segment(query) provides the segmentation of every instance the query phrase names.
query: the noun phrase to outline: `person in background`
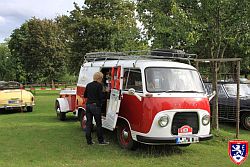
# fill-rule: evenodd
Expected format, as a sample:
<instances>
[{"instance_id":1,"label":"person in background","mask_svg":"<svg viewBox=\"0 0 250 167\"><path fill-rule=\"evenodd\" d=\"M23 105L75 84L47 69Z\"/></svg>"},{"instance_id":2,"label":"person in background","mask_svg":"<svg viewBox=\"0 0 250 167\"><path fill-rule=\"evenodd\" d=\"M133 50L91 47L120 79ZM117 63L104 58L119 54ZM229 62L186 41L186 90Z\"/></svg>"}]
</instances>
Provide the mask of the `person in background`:
<instances>
[{"instance_id":1,"label":"person in background","mask_svg":"<svg viewBox=\"0 0 250 167\"><path fill-rule=\"evenodd\" d=\"M101 113L101 109L103 94L103 87L101 83L102 83L103 78L103 74L100 72L96 72L93 76L93 82L87 84L84 94L84 97L87 98L86 109L86 119L87 117L86 126L86 134L87 144L90 145L94 144L94 142L92 140L91 133L93 117L94 117L96 123L97 131L97 135L99 144L104 145L110 144L104 140L102 126Z\"/></svg>"}]
</instances>

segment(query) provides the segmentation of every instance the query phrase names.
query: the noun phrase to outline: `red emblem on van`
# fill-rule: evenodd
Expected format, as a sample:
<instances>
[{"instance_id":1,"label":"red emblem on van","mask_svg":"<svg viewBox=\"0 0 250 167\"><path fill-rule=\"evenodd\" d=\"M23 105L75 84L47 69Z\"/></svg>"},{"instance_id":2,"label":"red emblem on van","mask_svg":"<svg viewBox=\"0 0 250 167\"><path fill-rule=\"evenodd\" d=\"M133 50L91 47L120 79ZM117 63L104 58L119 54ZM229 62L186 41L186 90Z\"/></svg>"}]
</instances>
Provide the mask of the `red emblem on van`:
<instances>
[{"instance_id":1,"label":"red emblem on van","mask_svg":"<svg viewBox=\"0 0 250 167\"><path fill-rule=\"evenodd\" d=\"M182 126L182 127L178 129L178 135L183 135L192 134L192 130L193 131L191 127L187 125L186 125Z\"/></svg>"}]
</instances>

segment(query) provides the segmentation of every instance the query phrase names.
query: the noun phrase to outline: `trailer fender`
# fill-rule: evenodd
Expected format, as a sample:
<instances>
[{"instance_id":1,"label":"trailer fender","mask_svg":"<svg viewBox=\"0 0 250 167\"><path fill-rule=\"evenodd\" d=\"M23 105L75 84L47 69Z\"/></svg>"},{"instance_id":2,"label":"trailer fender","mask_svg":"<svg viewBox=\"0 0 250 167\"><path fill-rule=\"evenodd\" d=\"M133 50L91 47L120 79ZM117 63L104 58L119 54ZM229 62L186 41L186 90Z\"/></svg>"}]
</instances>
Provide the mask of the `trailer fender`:
<instances>
[{"instance_id":1,"label":"trailer fender","mask_svg":"<svg viewBox=\"0 0 250 167\"><path fill-rule=\"evenodd\" d=\"M57 100L59 104L60 108L60 112L66 112L70 111L68 100L65 98L57 98Z\"/></svg>"}]
</instances>

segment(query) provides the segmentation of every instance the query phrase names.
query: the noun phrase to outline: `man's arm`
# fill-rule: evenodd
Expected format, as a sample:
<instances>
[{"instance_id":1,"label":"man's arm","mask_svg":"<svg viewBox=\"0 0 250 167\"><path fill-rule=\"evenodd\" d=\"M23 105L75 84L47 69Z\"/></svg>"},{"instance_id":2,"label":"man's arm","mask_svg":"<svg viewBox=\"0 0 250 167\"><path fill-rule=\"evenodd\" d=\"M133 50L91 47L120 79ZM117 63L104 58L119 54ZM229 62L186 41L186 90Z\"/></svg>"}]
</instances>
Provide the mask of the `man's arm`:
<instances>
[{"instance_id":1,"label":"man's arm","mask_svg":"<svg viewBox=\"0 0 250 167\"><path fill-rule=\"evenodd\" d=\"M88 89L88 85L87 85L84 92L84 98L87 98L88 96L87 89L88 91L87 87Z\"/></svg>"},{"instance_id":2,"label":"man's arm","mask_svg":"<svg viewBox=\"0 0 250 167\"><path fill-rule=\"evenodd\" d=\"M98 89L98 93L99 97L98 95L99 99L99 102L102 103L102 99L104 98L103 91L103 85L101 84L99 84Z\"/></svg>"}]
</instances>

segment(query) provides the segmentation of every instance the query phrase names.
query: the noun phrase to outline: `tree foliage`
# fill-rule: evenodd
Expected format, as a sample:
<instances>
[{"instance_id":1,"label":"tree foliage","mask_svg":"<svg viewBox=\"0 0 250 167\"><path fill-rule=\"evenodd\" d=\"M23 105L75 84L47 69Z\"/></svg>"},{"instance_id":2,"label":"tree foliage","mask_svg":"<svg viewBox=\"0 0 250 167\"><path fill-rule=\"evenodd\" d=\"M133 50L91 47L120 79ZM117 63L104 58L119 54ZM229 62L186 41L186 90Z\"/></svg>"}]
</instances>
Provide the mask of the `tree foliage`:
<instances>
[{"instance_id":1,"label":"tree foliage","mask_svg":"<svg viewBox=\"0 0 250 167\"><path fill-rule=\"evenodd\" d=\"M14 69L16 66L15 61L14 61L7 44L7 42L3 42L5 43L0 43L0 81L3 80L12 80L16 78L16 71L15 73Z\"/></svg>"},{"instance_id":2,"label":"tree foliage","mask_svg":"<svg viewBox=\"0 0 250 167\"><path fill-rule=\"evenodd\" d=\"M138 0L138 11L140 16L140 20L144 23L146 31L148 32L148 37L153 40L153 47L171 48L172 47L195 52L202 58L220 58L239 57L243 58L243 68L249 68L249 33L250 25L249 14L250 4L249 0L213 0L215 1L206 0ZM213 88L217 90L217 73L221 65L214 62L210 64L213 66L211 73L213 77ZM218 109L217 105L214 105L212 127L218 129ZM229 70L235 70L234 66L229 68ZM215 100L218 104L218 98L216 95Z\"/></svg>"},{"instance_id":3,"label":"tree foliage","mask_svg":"<svg viewBox=\"0 0 250 167\"><path fill-rule=\"evenodd\" d=\"M65 29L68 35L68 45L70 49L71 53L70 62L70 69L74 72L78 72L80 64L83 62L84 55L88 52L97 51L114 51L131 50L135 50L138 48L145 48L145 42L140 41L140 30L136 27L135 10L135 6L133 2L120 0L86 0L84 5L81 9L75 2L75 9L71 11L69 16L62 16L58 19Z\"/></svg>"},{"instance_id":4,"label":"tree foliage","mask_svg":"<svg viewBox=\"0 0 250 167\"><path fill-rule=\"evenodd\" d=\"M182 49L194 51L203 57L210 58L237 57L249 58L249 24L250 26L249 17L249 0L217 0L213 1L207 0L138 0L137 2L140 19L143 23L147 32L148 39L152 39L153 43L153 47L160 48L158 47L168 48L172 47Z\"/></svg>"},{"instance_id":5,"label":"tree foliage","mask_svg":"<svg viewBox=\"0 0 250 167\"><path fill-rule=\"evenodd\" d=\"M9 46L11 53L16 59L16 63L20 65L20 69L23 69L26 80L26 82L42 82L56 80L65 73L65 47L64 43L61 39L61 31L57 24L52 20L45 19L43 20L32 18L24 23L20 28L14 30L12 34L9 42ZM17 80L21 80L20 76Z\"/></svg>"},{"instance_id":6,"label":"tree foliage","mask_svg":"<svg viewBox=\"0 0 250 167\"><path fill-rule=\"evenodd\" d=\"M68 76L72 74L77 75L86 53L96 51L119 51L142 50L148 49L147 41L152 44L152 48L175 48L198 54L200 58L216 58L241 57L243 60L241 64L242 68L249 71L250 57L250 31L250 4L249 0L215 0L213 1L205 0L100 0L85 0L84 4L81 8L76 2L74 8L68 15L59 16L53 20L33 18L23 23L21 27L13 31L9 43L10 53L5 47L1 46L0 51L0 70L1 68L0 76L5 79L6 73L15 80L30 82L47 81L65 79L63 75ZM142 23L142 27L137 27L138 20ZM12 63L16 66L14 68L10 67ZM13 72L5 72L11 68ZM10 57L7 61L6 57Z\"/></svg>"},{"instance_id":7,"label":"tree foliage","mask_svg":"<svg viewBox=\"0 0 250 167\"><path fill-rule=\"evenodd\" d=\"M184 49L193 46L197 41L199 37L195 29L198 25L192 17L189 17L189 13L184 10L176 1L172 0L165 0L167 1L159 0L138 0L137 3L138 8L137 9L139 16L140 21L143 23L147 39L152 41L152 48L169 48Z\"/></svg>"}]
</instances>

